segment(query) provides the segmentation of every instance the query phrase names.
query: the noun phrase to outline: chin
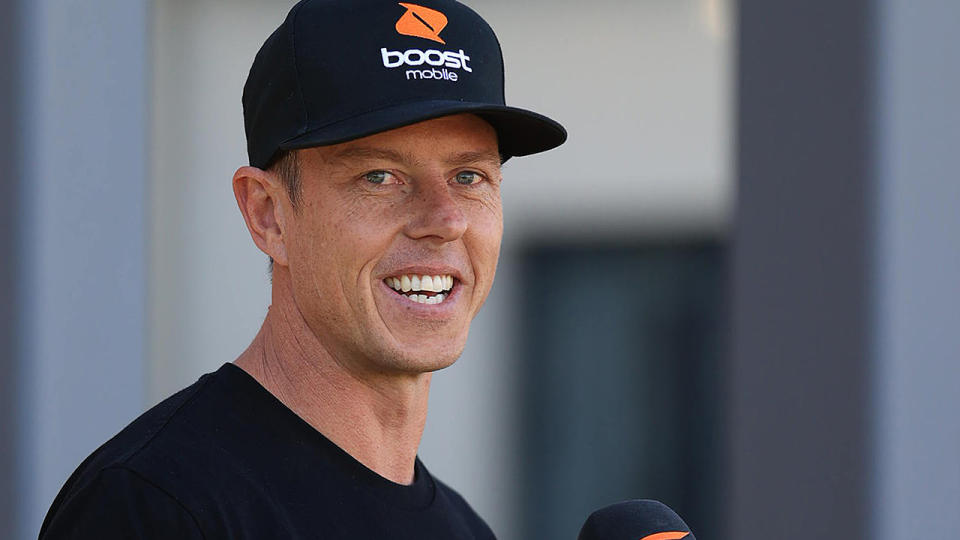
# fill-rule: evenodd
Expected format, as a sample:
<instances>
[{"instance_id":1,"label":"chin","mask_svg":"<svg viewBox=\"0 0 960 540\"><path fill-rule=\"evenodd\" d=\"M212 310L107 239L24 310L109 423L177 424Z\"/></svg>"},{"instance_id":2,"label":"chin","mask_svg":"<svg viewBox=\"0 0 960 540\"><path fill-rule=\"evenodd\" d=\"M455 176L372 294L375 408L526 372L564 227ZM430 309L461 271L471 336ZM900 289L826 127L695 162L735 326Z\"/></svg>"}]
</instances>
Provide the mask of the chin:
<instances>
[{"instance_id":1,"label":"chin","mask_svg":"<svg viewBox=\"0 0 960 540\"><path fill-rule=\"evenodd\" d=\"M428 350L406 349L396 349L384 356L385 362L389 367L401 372L410 374L434 372L448 367L455 363L462 353L465 343L460 343L441 349L432 348Z\"/></svg>"},{"instance_id":2,"label":"chin","mask_svg":"<svg viewBox=\"0 0 960 540\"><path fill-rule=\"evenodd\" d=\"M367 333L364 340L367 344L365 356L385 370L406 374L429 373L449 367L461 356L467 341L469 326L460 324L458 328L451 328L452 325L424 325L413 329L400 332Z\"/></svg>"}]
</instances>

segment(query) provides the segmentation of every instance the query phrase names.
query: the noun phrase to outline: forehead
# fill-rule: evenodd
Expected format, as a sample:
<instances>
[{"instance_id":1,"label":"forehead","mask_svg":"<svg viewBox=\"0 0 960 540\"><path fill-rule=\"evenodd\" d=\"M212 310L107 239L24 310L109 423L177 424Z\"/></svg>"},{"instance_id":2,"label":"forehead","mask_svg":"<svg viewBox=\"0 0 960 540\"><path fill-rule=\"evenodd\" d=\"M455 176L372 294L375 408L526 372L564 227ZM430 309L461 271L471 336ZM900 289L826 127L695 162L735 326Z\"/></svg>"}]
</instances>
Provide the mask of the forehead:
<instances>
[{"instance_id":1,"label":"forehead","mask_svg":"<svg viewBox=\"0 0 960 540\"><path fill-rule=\"evenodd\" d=\"M477 116L470 114L460 114L425 121L335 145L312 148L308 153L327 166L348 166L373 161L387 161L415 165L438 164L455 165L463 163L485 162L499 166L500 160L496 132L491 125Z\"/></svg>"}]
</instances>

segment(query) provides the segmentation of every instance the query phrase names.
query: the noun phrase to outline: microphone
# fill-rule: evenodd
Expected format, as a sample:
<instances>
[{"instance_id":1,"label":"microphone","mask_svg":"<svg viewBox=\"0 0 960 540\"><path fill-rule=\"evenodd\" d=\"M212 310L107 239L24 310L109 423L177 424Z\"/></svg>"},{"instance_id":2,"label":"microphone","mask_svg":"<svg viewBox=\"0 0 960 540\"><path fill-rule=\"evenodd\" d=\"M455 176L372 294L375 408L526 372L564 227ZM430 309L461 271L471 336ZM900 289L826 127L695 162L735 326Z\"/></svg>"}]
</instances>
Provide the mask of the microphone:
<instances>
[{"instance_id":1,"label":"microphone","mask_svg":"<svg viewBox=\"0 0 960 540\"><path fill-rule=\"evenodd\" d=\"M579 533L578 540L695 540L693 533L680 517L666 505L654 500L638 500L623 501L600 509L590 515Z\"/></svg>"}]
</instances>

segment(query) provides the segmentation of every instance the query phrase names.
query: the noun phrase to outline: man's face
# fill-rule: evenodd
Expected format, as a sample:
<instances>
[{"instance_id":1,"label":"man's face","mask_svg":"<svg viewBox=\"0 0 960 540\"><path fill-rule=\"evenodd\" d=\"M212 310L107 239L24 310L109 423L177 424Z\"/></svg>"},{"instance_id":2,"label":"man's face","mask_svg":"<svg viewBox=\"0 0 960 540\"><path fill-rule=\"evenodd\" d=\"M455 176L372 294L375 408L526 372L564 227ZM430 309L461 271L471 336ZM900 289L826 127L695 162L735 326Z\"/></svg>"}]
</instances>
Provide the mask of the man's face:
<instances>
[{"instance_id":1,"label":"man's face","mask_svg":"<svg viewBox=\"0 0 960 540\"><path fill-rule=\"evenodd\" d=\"M336 361L348 369L384 373L421 373L452 365L464 347L470 323L488 295L494 277L502 233L501 180L497 138L492 126L474 115L458 115L431 120L346 143L300 151L302 201L295 212L284 198L285 229L284 238L295 301L311 330Z\"/></svg>"}]
</instances>

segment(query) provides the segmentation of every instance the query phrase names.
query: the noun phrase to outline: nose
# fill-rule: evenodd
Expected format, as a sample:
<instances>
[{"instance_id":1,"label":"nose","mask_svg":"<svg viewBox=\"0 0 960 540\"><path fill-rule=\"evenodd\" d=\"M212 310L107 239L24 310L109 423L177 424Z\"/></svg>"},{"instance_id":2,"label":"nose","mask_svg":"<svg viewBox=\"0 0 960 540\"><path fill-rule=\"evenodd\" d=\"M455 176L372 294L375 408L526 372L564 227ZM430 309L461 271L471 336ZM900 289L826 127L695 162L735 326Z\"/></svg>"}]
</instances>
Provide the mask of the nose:
<instances>
[{"instance_id":1,"label":"nose","mask_svg":"<svg viewBox=\"0 0 960 540\"><path fill-rule=\"evenodd\" d=\"M434 182L424 182L419 185L411 202L411 212L404 231L407 236L414 239L431 239L437 242L448 242L461 238L466 231L468 224L466 216L459 200L447 182L438 180Z\"/></svg>"}]
</instances>

